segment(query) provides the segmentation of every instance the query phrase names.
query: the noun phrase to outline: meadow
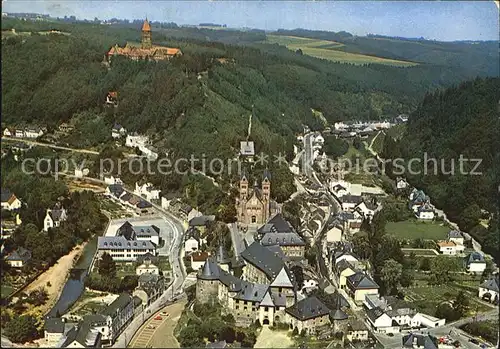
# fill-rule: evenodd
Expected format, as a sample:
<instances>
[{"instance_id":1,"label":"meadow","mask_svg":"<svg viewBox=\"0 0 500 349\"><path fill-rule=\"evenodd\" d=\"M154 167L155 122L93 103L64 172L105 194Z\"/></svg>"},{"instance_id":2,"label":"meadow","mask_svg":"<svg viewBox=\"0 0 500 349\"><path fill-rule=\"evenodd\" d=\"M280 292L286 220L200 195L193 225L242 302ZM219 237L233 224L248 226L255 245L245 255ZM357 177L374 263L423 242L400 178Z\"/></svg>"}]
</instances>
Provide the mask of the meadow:
<instances>
[{"instance_id":1,"label":"meadow","mask_svg":"<svg viewBox=\"0 0 500 349\"><path fill-rule=\"evenodd\" d=\"M336 49L342 48L344 44L332 41L306 38L294 36L271 35L267 35L266 43L273 44L277 44L285 46L289 49L294 51L301 49L304 54L318 58L343 63L350 63L360 65L374 63L403 67L414 66L418 63L390 59L346 52L341 51Z\"/></svg>"}]
</instances>

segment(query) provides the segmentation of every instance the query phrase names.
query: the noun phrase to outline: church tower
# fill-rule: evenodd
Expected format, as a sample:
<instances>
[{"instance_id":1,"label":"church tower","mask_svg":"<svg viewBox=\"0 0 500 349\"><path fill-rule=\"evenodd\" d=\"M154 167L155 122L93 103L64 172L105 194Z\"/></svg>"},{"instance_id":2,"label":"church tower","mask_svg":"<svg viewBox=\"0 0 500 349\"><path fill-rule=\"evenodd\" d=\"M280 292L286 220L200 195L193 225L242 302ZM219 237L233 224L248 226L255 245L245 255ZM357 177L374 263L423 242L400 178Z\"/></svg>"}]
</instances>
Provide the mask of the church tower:
<instances>
[{"instance_id":1,"label":"church tower","mask_svg":"<svg viewBox=\"0 0 500 349\"><path fill-rule=\"evenodd\" d=\"M265 169L264 176L262 183L262 196L264 208L263 217L264 223L265 221L266 223L269 218L270 214L270 202L271 198L270 196L271 192L271 188L270 175L267 169L266 171Z\"/></svg>"},{"instance_id":2,"label":"church tower","mask_svg":"<svg viewBox=\"0 0 500 349\"><path fill-rule=\"evenodd\" d=\"M143 24L142 29L142 36L141 47L144 49L148 49L152 48L152 37L151 28L150 24L146 17L146 19Z\"/></svg>"},{"instance_id":3,"label":"church tower","mask_svg":"<svg viewBox=\"0 0 500 349\"><path fill-rule=\"evenodd\" d=\"M245 173L243 173L240 180L240 191L239 189L240 195L240 199L241 201L245 201L248 197L248 181L247 177Z\"/></svg>"}]
</instances>

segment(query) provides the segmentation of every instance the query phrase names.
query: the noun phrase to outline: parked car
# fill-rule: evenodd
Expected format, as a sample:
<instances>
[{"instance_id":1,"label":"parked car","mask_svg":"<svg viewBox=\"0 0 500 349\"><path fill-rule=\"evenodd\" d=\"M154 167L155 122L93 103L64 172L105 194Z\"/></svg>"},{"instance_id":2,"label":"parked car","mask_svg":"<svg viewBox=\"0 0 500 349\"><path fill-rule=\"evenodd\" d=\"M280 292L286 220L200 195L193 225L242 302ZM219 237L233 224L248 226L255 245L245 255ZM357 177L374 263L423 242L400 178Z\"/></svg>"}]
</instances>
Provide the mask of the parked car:
<instances>
[{"instance_id":1,"label":"parked car","mask_svg":"<svg viewBox=\"0 0 500 349\"><path fill-rule=\"evenodd\" d=\"M162 320L162 317L159 315L158 315L153 319L156 320Z\"/></svg>"},{"instance_id":2,"label":"parked car","mask_svg":"<svg viewBox=\"0 0 500 349\"><path fill-rule=\"evenodd\" d=\"M474 344L478 345L480 344L478 340L474 338L470 338L469 341L470 342Z\"/></svg>"}]
</instances>

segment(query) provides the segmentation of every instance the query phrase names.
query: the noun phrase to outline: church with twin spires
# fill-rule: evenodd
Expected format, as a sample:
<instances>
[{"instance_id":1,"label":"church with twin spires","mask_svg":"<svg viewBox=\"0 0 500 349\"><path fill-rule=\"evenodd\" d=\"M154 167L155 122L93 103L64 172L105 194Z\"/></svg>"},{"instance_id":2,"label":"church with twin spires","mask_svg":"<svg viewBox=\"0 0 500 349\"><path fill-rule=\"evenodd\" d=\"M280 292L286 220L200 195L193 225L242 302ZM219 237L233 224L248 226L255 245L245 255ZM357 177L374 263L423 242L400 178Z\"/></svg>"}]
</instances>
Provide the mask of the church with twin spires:
<instances>
[{"instance_id":1,"label":"church with twin spires","mask_svg":"<svg viewBox=\"0 0 500 349\"><path fill-rule=\"evenodd\" d=\"M142 29L141 47L130 45L128 42L124 47L120 47L117 45L113 46L107 53L106 56L108 64L112 58L116 56L124 56L130 59L138 61L139 60L146 60L159 61L168 60L174 57L182 55L182 51L178 48L172 48L161 46L153 45L152 40L152 33L151 26L148 20L146 19L143 24Z\"/></svg>"},{"instance_id":2,"label":"church with twin spires","mask_svg":"<svg viewBox=\"0 0 500 349\"><path fill-rule=\"evenodd\" d=\"M269 219L271 217L278 212L278 206L276 202L271 199L271 178L269 173L266 169L263 176L263 179L260 186L256 180L250 189L247 173L243 173L240 179L239 186L239 195L236 200L237 222L244 224L257 224L261 225L266 223Z\"/></svg>"}]
</instances>

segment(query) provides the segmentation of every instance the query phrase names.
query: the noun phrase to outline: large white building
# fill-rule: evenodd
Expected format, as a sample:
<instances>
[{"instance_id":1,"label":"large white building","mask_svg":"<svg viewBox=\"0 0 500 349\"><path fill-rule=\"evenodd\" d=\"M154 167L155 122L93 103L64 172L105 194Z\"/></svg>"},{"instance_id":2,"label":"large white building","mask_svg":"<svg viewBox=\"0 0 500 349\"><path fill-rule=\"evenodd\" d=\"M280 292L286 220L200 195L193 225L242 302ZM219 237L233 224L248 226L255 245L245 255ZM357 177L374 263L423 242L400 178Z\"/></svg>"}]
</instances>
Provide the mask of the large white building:
<instances>
[{"instance_id":1,"label":"large white building","mask_svg":"<svg viewBox=\"0 0 500 349\"><path fill-rule=\"evenodd\" d=\"M156 255L156 246L151 241L143 240L144 241L136 240L128 240L123 236L106 236L102 237L98 237L98 245L99 259L104 253L108 253L116 261L132 262L136 260L138 256L140 256L149 253Z\"/></svg>"}]
</instances>

